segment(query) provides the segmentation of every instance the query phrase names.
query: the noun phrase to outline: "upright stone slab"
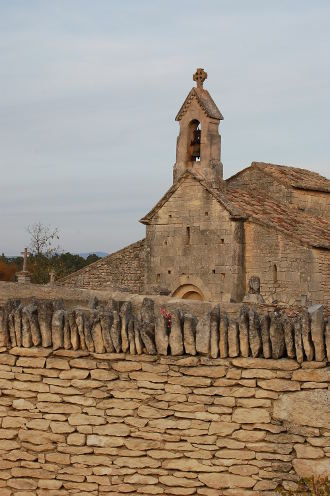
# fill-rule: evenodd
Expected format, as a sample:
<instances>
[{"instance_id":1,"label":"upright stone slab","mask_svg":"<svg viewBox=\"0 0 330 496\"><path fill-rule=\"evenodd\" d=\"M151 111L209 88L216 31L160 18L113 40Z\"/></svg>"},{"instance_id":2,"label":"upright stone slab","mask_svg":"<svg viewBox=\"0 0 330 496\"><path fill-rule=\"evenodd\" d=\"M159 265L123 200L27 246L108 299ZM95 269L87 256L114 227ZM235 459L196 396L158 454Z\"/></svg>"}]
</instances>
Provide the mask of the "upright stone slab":
<instances>
[{"instance_id":1,"label":"upright stone slab","mask_svg":"<svg viewBox=\"0 0 330 496\"><path fill-rule=\"evenodd\" d=\"M91 317L91 331L94 347L96 353L104 353L105 351L101 324L100 319L100 314L98 311L94 311L92 316Z\"/></svg>"},{"instance_id":2,"label":"upright stone slab","mask_svg":"<svg viewBox=\"0 0 330 496\"><path fill-rule=\"evenodd\" d=\"M201 317L198 321L196 329L196 352L203 355L210 355L210 313L208 312Z\"/></svg>"},{"instance_id":3,"label":"upright stone slab","mask_svg":"<svg viewBox=\"0 0 330 496\"><path fill-rule=\"evenodd\" d=\"M171 355L175 356L184 354L182 328L181 316L178 310L173 310L171 317L171 328L169 338L169 343L171 351Z\"/></svg>"},{"instance_id":4,"label":"upright stone slab","mask_svg":"<svg viewBox=\"0 0 330 496\"><path fill-rule=\"evenodd\" d=\"M261 351L261 347L262 343L261 338L260 321L258 315L254 310L250 310L249 315L249 343L251 351L252 357L254 358L258 357Z\"/></svg>"},{"instance_id":5,"label":"upright stone slab","mask_svg":"<svg viewBox=\"0 0 330 496\"><path fill-rule=\"evenodd\" d=\"M41 334L42 346L45 347L50 347L52 344L52 335L51 331L52 325L53 305L51 301L44 300L38 303L38 316L39 326Z\"/></svg>"},{"instance_id":6,"label":"upright stone slab","mask_svg":"<svg viewBox=\"0 0 330 496\"><path fill-rule=\"evenodd\" d=\"M311 335L315 350L315 361L323 361L325 357L325 340L324 317L324 307L321 305L314 305L308 308L308 312L311 318Z\"/></svg>"},{"instance_id":7,"label":"upright stone slab","mask_svg":"<svg viewBox=\"0 0 330 496\"><path fill-rule=\"evenodd\" d=\"M21 304L15 309L14 314L14 325L16 340L17 346L21 347L22 345L22 311L23 305Z\"/></svg>"},{"instance_id":8,"label":"upright stone slab","mask_svg":"<svg viewBox=\"0 0 330 496\"><path fill-rule=\"evenodd\" d=\"M248 309L244 306L243 306L240 311L239 320L239 336L241 355L244 357L248 357L250 349L249 344L249 320Z\"/></svg>"},{"instance_id":9,"label":"upright stone slab","mask_svg":"<svg viewBox=\"0 0 330 496\"><path fill-rule=\"evenodd\" d=\"M26 348L30 348L32 345L32 339L30 325L29 316L24 307L22 310L22 346Z\"/></svg>"},{"instance_id":10,"label":"upright stone slab","mask_svg":"<svg viewBox=\"0 0 330 496\"><path fill-rule=\"evenodd\" d=\"M270 316L270 337L272 348L272 358L277 359L283 357L285 349L284 331L282 323L281 315L277 312L272 312Z\"/></svg>"},{"instance_id":11,"label":"upright stone slab","mask_svg":"<svg viewBox=\"0 0 330 496\"><path fill-rule=\"evenodd\" d=\"M217 305L211 310L210 323L210 354L212 358L217 358L219 354L219 327L220 311L220 307L221 306Z\"/></svg>"},{"instance_id":12,"label":"upright stone slab","mask_svg":"<svg viewBox=\"0 0 330 496\"><path fill-rule=\"evenodd\" d=\"M308 312L309 311L304 310L302 313L301 319L302 329L302 338L304 351L307 359L309 361L313 360L314 354L314 348L311 337L311 325L310 316Z\"/></svg>"},{"instance_id":13,"label":"upright stone slab","mask_svg":"<svg viewBox=\"0 0 330 496\"><path fill-rule=\"evenodd\" d=\"M112 312L108 310L105 310L101 313L100 318L101 326L104 345L107 353L113 353L115 350L111 337L111 328L113 320L113 316Z\"/></svg>"},{"instance_id":14,"label":"upright stone slab","mask_svg":"<svg viewBox=\"0 0 330 496\"><path fill-rule=\"evenodd\" d=\"M87 348L85 340L84 330L85 320L85 315L82 310L76 310L75 313L76 322L78 330L80 345L80 346L82 350L86 350Z\"/></svg>"},{"instance_id":15,"label":"upright stone slab","mask_svg":"<svg viewBox=\"0 0 330 496\"><path fill-rule=\"evenodd\" d=\"M295 343L296 359L298 363L302 363L304 359L303 349L302 336L302 331L301 318L297 317L294 324L294 335Z\"/></svg>"},{"instance_id":16,"label":"upright stone slab","mask_svg":"<svg viewBox=\"0 0 330 496\"><path fill-rule=\"evenodd\" d=\"M155 328L155 342L157 353L161 355L167 355L168 346L169 342L169 336L168 321L163 315L159 314L156 319Z\"/></svg>"},{"instance_id":17,"label":"upright stone slab","mask_svg":"<svg viewBox=\"0 0 330 496\"><path fill-rule=\"evenodd\" d=\"M63 332L64 328L64 311L62 310L57 310L53 313L52 322L52 337L53 349L55 350L63 348L64 344L64 336Z\"/></svg>"},{"instance_id":18,"label":"upright stone slab","mask_svg":"<svg viewBox=\"0 0 330 496\"><path fill-rule=\"evenodd\" d=\"M117 311L115 309L113 312L113 318L112 325L110 330L110 334L113 345L117 353L121 352L121 326L120 317Z\"/></svg>"},{"instance_id":19,"label":"upright stone slab","mask_svg":"<svg viewBox=\"0 0 330 496\"><path fill-rule=\"evenodd\" d=\"M132 307L131 302L124 302L120 309L121 325L121 336L122 350L123 352L127 352L129 348L128 331L128 324L129 322L132 318Z\"/></svg>"},{"instance_id":20,"label":"upright stone slab","mask_svg":"<svg viewBox=\"0 0 330 496\"><path fill-rule=\"evenodd\" d=\"M129 347L129 352L131 355L135 355L136 354L135 337L134 326L134 322L133 318L131 318L128 323L127 331L128 335Z\"/></svg>"},{"instance_id":21,"label":"upright stone slab","mask_svg":"<svg viewBox=\"0 0 330 496\"><path fill-rule=\"evenodd\" d=\"M261 335L262 347L262 351L264 358L270 358L272 357L272 353L270 337L270 320L269 316L266 314L261 317L260 321Z\"/></svg>"},{"instance_id":22,"label":"upright stone slab","mask_svg":"<svg viewBox=\"0 0 330 496\"><path fill-rule=\"evenodd\" d=\"M293 360L296 356L295 349L294 327L292 320L289 317L285 316L283 318L283 325L284 333L285 345L288 358L292 358Z\"/></svg>"},{"instance_id":23,"label":"upright stone slab","mask_svg":"<svg viewBox=\"0 0 330 496\"><path fill-rule=\"evenodd\" d=\"M76 316L74 310L73 310L68 313L68 317L70 326L70 337L72 348L75 352L77 350L81 347L82 351L83 350L82 345L80 345L79 335L78 328L76 320Z\"/></svg>"},{"instance_id":24,"label":"upright stone slab","mask_svg":"<svg viewBox=\"0 0 330 496\"><path fill-rule=\"evenodd\" d=\"M71 339L71 333L69 317L69 314L66 310L64 313L64 320L63 335L64 349L68 350L72 348Z\"/></svg>"},{"instance_id":25,"label":"upright stone slab","mask_svg":"<svg viewBox=\"0 0 330 496\"><path fill-rule=\"evenodd\" d=\"M228 332L229 322L227 314L222 312L220 317L219 334L219 345L220 357L223 358L227 358L228 356Z\"/></svg>"},{"instance_id":26,"label":"upright stone slab","mask_svg":"<svg viewBox=\"0 0 330 496\"><path fill-rule=\"evenodd\" d=\"M325 323L325 339L326 343L327 359L329 363L330 361L330 317L328 317L326 322Z\"/></svg>"},{"instance_id":27,"label":"upright stone slab","mask_svg":"<svg viewBox=\"0 0 330 496\"><path fill-rule=\"evenodd\" d=\"M8 347L9 345L9 334L8 330L7 317L5 309L6 308L0 307L0 347Z\"/></svg>"},{"instance_id":28,"label":"upright stone slab","mask_svg":"<svg viewBox=\"0 0 330 496\"><path fill-rule=\"evenodd\" d=\"M197 319L193 315L189 314L185 314L184 317L183 336L184 334L184 347L187 354L195 356L196 354L196 335Z\"/></svg>"},{"instance_id":29,"label":"upright stone slab","mask_svg":"<svg viewBox=\"0 0 330 496\"><path fill-rule=\"evenodd\" d=\"M141 309L141 320L140 333L141 339L148 354L156 354L155 337L155 324L154 305L154 301L149 298L144 298Z\"/></svg>"},{"instance_id":30,"label":"upright stone slab","mask_svg":"<svg viewBox=\"0 0 330 496\"><path fill-rule=\"evenodd\" d=\"M240 352L239 345L239 339L238 332L239 334L238 324L235 320L231 318L229 321L228 332L228 351L229 357L235 357L239 356Z\"/></svg>"}]
</instances>

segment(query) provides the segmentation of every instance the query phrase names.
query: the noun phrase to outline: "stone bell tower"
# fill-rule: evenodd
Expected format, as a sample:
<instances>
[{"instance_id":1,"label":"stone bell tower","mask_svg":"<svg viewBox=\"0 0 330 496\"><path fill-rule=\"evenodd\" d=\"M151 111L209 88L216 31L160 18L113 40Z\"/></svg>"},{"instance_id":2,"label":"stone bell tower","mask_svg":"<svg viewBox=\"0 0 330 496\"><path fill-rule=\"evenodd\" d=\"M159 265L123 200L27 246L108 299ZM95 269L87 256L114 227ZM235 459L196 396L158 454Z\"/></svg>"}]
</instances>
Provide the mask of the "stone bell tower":
<instances>
[{"instance_id":1,"label":"stone bell tower","mask_svg":"<svg viewBox=\"0 0 330 496\"><path fill-rule=\"evenodd\" d=\"M223 167L221 161L221 137L218 130L219 124L223 117L207 90L203 89L203 84L208 75L202 68L198 68L193 76L193 80L196 81L196 87L192 88L177 115L176 119L180 124L180 132L177 139L176 162L174 166L173 177L174 183L188 169L209 182L212 187L221 187L223 175Z\"/></svg>"}]
</instances>

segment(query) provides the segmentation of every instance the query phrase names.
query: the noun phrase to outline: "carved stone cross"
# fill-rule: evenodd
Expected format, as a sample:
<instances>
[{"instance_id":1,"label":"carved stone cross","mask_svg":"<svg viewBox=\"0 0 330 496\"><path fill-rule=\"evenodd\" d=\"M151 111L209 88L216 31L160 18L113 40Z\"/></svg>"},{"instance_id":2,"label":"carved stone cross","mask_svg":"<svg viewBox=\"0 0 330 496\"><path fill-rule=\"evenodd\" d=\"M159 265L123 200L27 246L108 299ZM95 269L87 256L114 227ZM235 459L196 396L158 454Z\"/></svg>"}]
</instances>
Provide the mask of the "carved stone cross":
<instances>
[{"instance_id":1,"label":"carved stone cross","mask_svg":"<svg viewBox=\"0 0 330 496\"><path fill-rule=\"evenodd\" d=\"M21 252L21 255L23 255L23 272L26 272L27 270L27 259L30 254L31 253L29 253L27 248L24 248L24 252Z\"/></svg>"},{"instance_id":2,"label":"carved stone cross","mask_svg":"<svg viewBox=\"0 0 330 496\"><path fill-rule=\"evenodd\" d=\"M196 81L197 87L198 88L202 89L204 81L207 79L207 74L204 70L203 68L197 68L197 69L194 75L193 76L193 80Z\"/></svg>"}]
</instances>

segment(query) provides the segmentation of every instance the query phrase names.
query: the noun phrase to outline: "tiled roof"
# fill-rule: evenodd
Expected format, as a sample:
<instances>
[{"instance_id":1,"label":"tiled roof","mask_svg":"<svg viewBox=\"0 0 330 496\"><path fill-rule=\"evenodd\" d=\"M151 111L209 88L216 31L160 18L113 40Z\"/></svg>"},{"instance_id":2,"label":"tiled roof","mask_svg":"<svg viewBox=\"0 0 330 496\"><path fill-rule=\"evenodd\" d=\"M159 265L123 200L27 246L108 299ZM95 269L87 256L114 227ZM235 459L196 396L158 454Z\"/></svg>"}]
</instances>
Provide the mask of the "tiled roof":
<instances>
[{"instance_id":1,"label":"tiled roof","mask_svg":"<svg viewBox=\"0 0 330 496\"><path fill-rule=\"evenodd\" d=\"M228 200L238 209L252 220L275 228L287 235L295 238L306 244L316 247L326 248L330 249L330 223L325 218L313 216L299 210L295 206L280 203L265 197L261 192L256 191L252 192L228 187L226 193Z\"/></svg>"},{"instance_id":2,"label":"tiled roof","mask_svg":"<svg viewBox=\"0 0 330 496\"><path fill-rule=\"evenodd\" d=\"M252 162L250 166L237 173L233 178L250 169L258 169L262 170L266 173L271 175L280 182L287 185L298 189L302 189L327 192L330 192L330 180L323 176L315 172L305 169L287 166L261 162ZM230 178L226 181L229 183L232 178Z\"/></svg>"},{"instance_id":3,"label":"tiled roof","mask_svg":"<svg viewBox=\"0 0 330 496\"><path fill-rule=\"evenodd\" d=\"M215 119L219 120L223 120L223 116L218 108L207 90L199 88L192 88L179 111L176 117L176 121L180 121L190 104L193 99L196 98L199 104L208 116Z\"/></svg>"}]
</instances>

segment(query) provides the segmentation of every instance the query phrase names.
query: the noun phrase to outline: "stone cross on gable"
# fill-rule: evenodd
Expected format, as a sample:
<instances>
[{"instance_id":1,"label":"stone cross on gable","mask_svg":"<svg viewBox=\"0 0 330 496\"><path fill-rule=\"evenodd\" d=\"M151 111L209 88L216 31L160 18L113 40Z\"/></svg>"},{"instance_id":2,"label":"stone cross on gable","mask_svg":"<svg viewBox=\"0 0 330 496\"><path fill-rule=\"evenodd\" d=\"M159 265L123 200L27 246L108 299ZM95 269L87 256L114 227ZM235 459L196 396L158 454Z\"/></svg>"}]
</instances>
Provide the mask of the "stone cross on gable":
<instances>
[{"instance_id":1,"label":"stone cross on gable","mask_svg":"<svg viewBox=\"0 0 330 496\"><path fill-rule=\"evenodd\" d=\"M204 81L207 79L207 74L204 70L203 68L197 68L197 69L194 75L193 76L193 80L196 81L197 87L198 88L202 89Z\"/></svg>"},{"instance_id":2,"label":"stone cross on gable","mask_svg":"<svg viewBox=\"0 0 330 496\"><path fill-rule=\"evenodd\" d=\"M27 259L30 254L31 253L29 253L27 248L24 248L24 251L20 253L22 254L20 255L23 255L23 272L26 272L27 270Z\"/></svg>"}]
</instances>

